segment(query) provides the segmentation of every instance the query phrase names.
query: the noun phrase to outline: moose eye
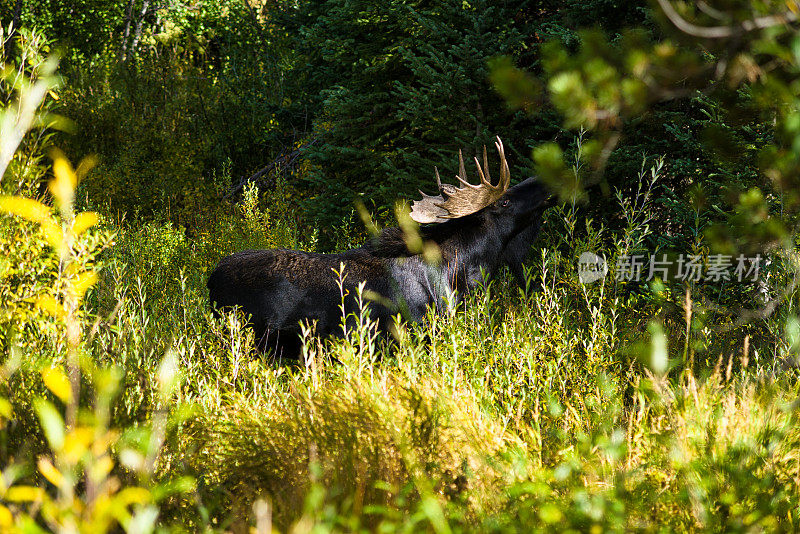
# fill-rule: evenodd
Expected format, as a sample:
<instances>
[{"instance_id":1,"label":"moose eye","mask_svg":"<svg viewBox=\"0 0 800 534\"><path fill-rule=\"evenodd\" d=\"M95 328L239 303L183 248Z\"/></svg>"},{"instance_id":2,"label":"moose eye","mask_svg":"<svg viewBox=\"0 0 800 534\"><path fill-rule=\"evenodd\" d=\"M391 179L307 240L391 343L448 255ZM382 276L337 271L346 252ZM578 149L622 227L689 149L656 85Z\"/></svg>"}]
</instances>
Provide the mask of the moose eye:
<instances>
[{"instance_id":1,"label":"moose eye","mask_svg":"<svg viewBox=\"0 0 800 534\"><path fill-rule=\"evenodd\" d=\"M509 199L504 199L501 203L501 207L507 207L509 205L510 201Z\"/></svg>"}]
</instances>

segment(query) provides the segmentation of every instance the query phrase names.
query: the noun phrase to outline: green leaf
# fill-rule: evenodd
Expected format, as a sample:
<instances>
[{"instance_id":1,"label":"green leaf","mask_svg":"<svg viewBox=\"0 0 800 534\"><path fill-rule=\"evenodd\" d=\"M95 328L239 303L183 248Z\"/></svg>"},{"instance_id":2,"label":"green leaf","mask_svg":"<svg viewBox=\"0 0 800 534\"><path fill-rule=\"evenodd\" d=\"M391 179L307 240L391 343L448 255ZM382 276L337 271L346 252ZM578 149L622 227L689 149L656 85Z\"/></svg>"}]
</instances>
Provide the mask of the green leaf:
<instances>
[{"instance_id":1,"label":"green leaf","mask_svg":"<svg viewBox=\"0 0 800 534\"><path fill-rule=\"evenodd\" d=\"M175 494L182 494L192 491L196 486L194 478L189 476L184 476L156 486L152 488L151 493L153 500L157 502L165 498Z\"/></svg>"},{"instance_id":2,"label":"green leaf","mask_svg":"<svg viewBox=\"0 0 800 534\"><path fill-rule=\"evenodd\" d=\"M34 407L39 419L46 437L52 450L60 450L63 446L65 435L65 425L62 416L54 406L49 402L43 399L36 399L34 402Z\"/></svg>"},{"instance_id":3,"label":"green leaf","mask_svg":"<svg viewBox=\"0 0 800 534\"><path fill-rule=\"evenodd\" d=\"M425 497L421 503L421 507L425 515L428 519L435 532L438 534L443 534L451 532L451 530L447 522L439 502L434 497Z\"/></svg>"},{"instance_id":4,"label":"green leaf","mask_svg":"<svg viewBox=\"0 0 800 534\"><path fill-rule=\"evenodd\" d=\"M46 534L47 531L38 526L32 518L28 517L20 518L15 526L18 531L24 534Z\"/></svg>"},{"instance_id":5,"label":"green leaf","mask_svg":"<svg viewBox=\"0 0 800 534\"><path fill-rule=\"evenodd\" d=\"M667 372L669 363L668 354L667 337L661 324L654 321L649 323L648 330L651 335L651 345L649 367L657 376L662 376Z\"/></svg>"},{"instance_id":6,"label":"green leaf","mask_svg":"<svg viewBox=\"0 0 800 534\"><path fill-rule=\"evenodd\" d=\"M563 514L555 504L550 503L542 506L539 511L539 515L542 520L546 523L550 524L554 524L560 522L563 518Z\"/></svg>"},{"instance_id":7,"label":"green leaf","mask_svg":"<svg viewBox=\"0 0 800 534\"><path fill-rule=\"evenodd\" d=\"M489 60L490 80L497 92L501 94L511 108L520 108L531 114L538 108L536 104L542 92L542 87L540 82L524 71L515 67L510 56L499 56Z\"/></svg>"}]
</instances>

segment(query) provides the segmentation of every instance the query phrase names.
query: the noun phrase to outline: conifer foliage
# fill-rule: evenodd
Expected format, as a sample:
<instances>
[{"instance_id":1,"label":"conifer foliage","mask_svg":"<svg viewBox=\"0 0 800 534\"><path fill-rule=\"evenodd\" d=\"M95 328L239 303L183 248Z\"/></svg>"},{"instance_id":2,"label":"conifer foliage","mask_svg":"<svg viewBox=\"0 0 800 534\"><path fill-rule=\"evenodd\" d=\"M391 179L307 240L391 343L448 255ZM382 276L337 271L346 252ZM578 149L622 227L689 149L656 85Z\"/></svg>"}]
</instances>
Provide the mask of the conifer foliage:
<instances>
[{"instance_id":1,"label":"conifer foliage","mask_svg":"<svg viewBox=\"0 0 800 534\"><path fill-rule=\"evenodd\" d=\"M512 174L519 179L529 174L531 148L539 141L559 136L559 121L545 107L536 115L509 108L504 98L494 90L489 76L491 60L506 56L522 67L538 69L537 51L545 38L574 39L574 31L567 28L590 13L584 3L559 4L521 0L502 2L487 0L434 2L399 0L383 2L330 0L300 3L296 11L283 11L287 33L298 36L297 50L306 58L297 74L305 79L304 91L314 118L310 136L320 140L305 151L310 164L308 214L328 226L341 220L359 197L377 212L390 207L394 199L415 194L417 188L431 189L433 166L454 171L454 152L464 146L475 154L497 134L503 137L512 156ZM643 17L631 6L626 16L617 16L621 8L604 11L612 28L626 18Z\"/></svg>"}]
</instances>

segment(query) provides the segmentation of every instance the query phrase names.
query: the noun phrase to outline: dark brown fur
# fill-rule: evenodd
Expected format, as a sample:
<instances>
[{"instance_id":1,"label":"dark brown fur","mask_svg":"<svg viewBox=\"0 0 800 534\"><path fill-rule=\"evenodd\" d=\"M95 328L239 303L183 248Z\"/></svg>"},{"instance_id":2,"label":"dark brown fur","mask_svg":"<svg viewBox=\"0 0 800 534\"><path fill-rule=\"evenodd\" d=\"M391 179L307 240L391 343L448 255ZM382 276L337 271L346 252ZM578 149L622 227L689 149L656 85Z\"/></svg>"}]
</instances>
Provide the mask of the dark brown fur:
<instances>
[{"instance_id":1,"label":"dark brown fur","mask_svg":"<svg viewBox=\"0 0 800 534\"><path fill-rule=\"evenodd\" d=\"M297 357L299 349L298 337L301 321L316 322L316 332L321 335L341 334L343 302L346 315L358 312L357 292L359 283L364 283L364 290L380 298L369 303L371 316L383 331L390 330L393 315L399 312L410 320L420 321L429 305L441 310L452 299L491 278L500 264L509 242L532 223L532 217L541 217L541 210L551 195L532 178L511 188L495 203L474 214L421 228L422 238L437 244L441 253L441 264L429 265L408 250L400 228L387 229L362 247L336 254L320 254L284 249L243 251L223 258L208 280L211 301L217 310L238 307L250 318L260 344L284 356ZM344 265L341 291L337 273Z\"/></svg>"}]
</instances>

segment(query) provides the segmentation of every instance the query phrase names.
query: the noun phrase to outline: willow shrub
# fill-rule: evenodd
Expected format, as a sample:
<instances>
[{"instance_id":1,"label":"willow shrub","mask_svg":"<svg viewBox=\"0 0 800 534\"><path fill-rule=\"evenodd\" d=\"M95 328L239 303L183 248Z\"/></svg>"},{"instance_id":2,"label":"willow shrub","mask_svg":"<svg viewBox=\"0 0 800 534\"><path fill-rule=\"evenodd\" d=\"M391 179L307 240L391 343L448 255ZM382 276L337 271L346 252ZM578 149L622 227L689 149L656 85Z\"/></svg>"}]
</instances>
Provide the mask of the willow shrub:
<instances>
[{"instance_id":1,"label":"willow shrub","mask_svg":"<svg viewBox=\"0 0 800 534\"><path fill-rule=\"evenodd\" d=\"M24 300L32 304L36 312L12 315L2 370L3 386L0 390L1 430L4 442L2 500L0 507L0 526L33 533L43 527L55 531L106 532L121 527L130 531L153 531L158 514L158 501L192 486L191 479L171 480L156 484L153 476L166 431L175 424L175 414L155 414L152 423L121 429L112 424L112 404L119 391L123 374L118 366L98 365L86 350L87 323L83 303L87 291L96 283L97 275L93 261L101 242L85 235L99 220L94 212L73 213L73 198L79 175L62 155L55 153L53 166L55 177L48 186L59 215L43 203L21 196L0 196L0 211L24 221L18 224L30 231L28 242L34 242L47 251L40 260L49 275L33 282L9 279L7 272L3 280L29 292ZM154 407L170 404L177 383L175 359L167 356L158 369ZM9 226L4 224L3 240L8 245Z\"/></svg>"}]
</instances>

